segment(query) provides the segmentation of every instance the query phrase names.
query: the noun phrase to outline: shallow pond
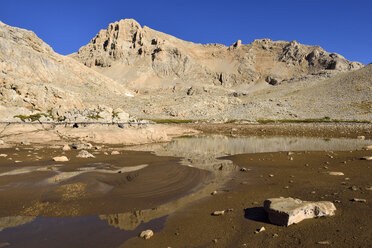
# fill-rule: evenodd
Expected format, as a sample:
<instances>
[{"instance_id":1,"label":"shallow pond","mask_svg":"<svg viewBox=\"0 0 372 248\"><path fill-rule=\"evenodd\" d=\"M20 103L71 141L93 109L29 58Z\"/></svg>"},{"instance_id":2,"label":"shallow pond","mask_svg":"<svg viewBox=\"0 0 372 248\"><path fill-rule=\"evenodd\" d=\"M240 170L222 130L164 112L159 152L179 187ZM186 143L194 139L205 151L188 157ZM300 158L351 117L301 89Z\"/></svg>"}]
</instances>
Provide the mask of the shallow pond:
<instances>
[{"instance_id":1,"label":"shallow pond","mask_svg":"<svg viewBox=\"0 0 372 248\"><path fill-rule=\"evenodd\" d=\"M107 207L104 214L72 217L12 216L4 216L0 211L0 236L0 247L117 247L128 239L137 236L142 230L151 229L155 231L161 230L165 223L167 216L188 204L209 195L216 188L223 188L225 183L238 168L231 161L217 158L229 155L248 153L259 153L285 151L343 151L360 149L364 146L372 144L370 140L335 138L331 139L296 137L231 137L219 135L201 136L174 139L171 143L154 144L131 147L120 148L123 155L116 161L105 161L105 157L100 158L100 162L92 160L88 163L79 166L71 167L70 172L80 172L75 174L80 175L66 180L74 180L73 183L77 183L81 180L88 184L94 180L88 175L95 175L94 179L100 179L92 184L92 188L99 187L106 190L102 194L108 194L117 188L102 184L118 183L117 179L110 181L108 177L119 176L106 173L106 178L101 178L102 168L96 163L119 164L121 160L127 160L126 166L137 166L133 162L137 158L143 160L144 153L131 154L130 151L149 151L157 157L169 156L173 162L159 160L158 164L145 163L149 165L138 169L138 180L149 170L146 182L153 181L155 186L157 180L169 180L169 183L159 184L159 192L170 192L180 184L184 172L175 171L168 177L161 174L151 174L151 168L166 163L168 167L164 167L165 175L175 166L193 168L194 172L199 170L212 172L214 176L212 180L197 179L188 183L197 183L197 187L186 190L187 194L175 194L162 202L157 202L148 194L139 188L142 201L148 197L148 205L153 207L147 208L142 205L137 208L143 210L134 210L121 213L115 212L107 215ZM6 191L8 187L16 187L23 184L19 182L11 184L12 178L19 178L11 171L0 174L1 178L7 182L0 186L0 191ZM44 198L45 201L53 201L53 192L59 192L51 190ZM181 162L174 162L172 157L182 157ZM113 201L118 194L113 194L107 204ZM136 186L128 195L132 196L136 194ZM41 171L27 170L30 175ZM119 187L128 187L128 184L119 184ZM82 178L80 174L83 170L85 177ZM109 198L102 198L103 204ZM31 168L26 163L24 168ZM180 180L175 180L178 173ZM125 200L117 199L125 204ZM95 204L93 199L89 204ZM4 197L1 201L8 201ZM190 176L197 175L191 172ZM92 193L90 197L96 197ZM126 174L125 169L122 174ZM132 208L136 208L135 203ZM91 166L92 162L95 167Z\"/></svg>"}]
</instances>

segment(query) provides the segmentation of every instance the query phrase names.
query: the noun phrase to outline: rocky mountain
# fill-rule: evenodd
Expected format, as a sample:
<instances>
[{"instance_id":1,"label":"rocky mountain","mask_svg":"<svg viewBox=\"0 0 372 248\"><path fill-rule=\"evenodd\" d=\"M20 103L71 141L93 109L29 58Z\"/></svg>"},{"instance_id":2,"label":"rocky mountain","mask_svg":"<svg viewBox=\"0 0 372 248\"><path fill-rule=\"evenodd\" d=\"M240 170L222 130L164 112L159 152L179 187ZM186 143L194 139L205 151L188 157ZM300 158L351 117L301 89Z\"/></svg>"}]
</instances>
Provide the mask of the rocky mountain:
<instances>
[{"instance_id":1,"label":"rocky mountain","mask_svg":"<svg viewBox=\"0 0 372 248\"><path fill-rule=\"evenodd\" d=\"M0 121L18 121L25 118L48 120L56 119L70 121L88 121L100 119L112 119L112 109L121 107L123 100L130 92L121 84L87 67L68 57L57 54L31 31L9 26L0 21ZM123 111L117 110L115 116L116 118ZM127 118L127 114L120 115ZM14 118L17 114L21 118Z\"/></svg>"},{"instance_id":2,"label":"rocky mountain","mask_svg":"<svg viewBox=\"0 0 372 248\"><path fill-rule=\"evenodd\" d=\"M268 39L256 40L247 46L238 41L229 47L218 44L208 44L204 45L187 42L154 30L146 26L143 27L133 19L126 19L115 23L111 23L106 30L101 30L87 45L80 48L78 52L70 55L87 66L135 89L146 87L152 90L158 87L162 88L184 83L196 83L210 85L221 85L229 88L239 86L253 85L262 82L274 85L283 81L318 73L325 70L350 71L364 67L361 63L351 62L340 55L335 53L328 53L318 46L303 45L296 42L274 41Z\"/></svg>"},{"instance_id":3,"label":"rocky mountain","mask_svg":"<svg viewBox=\"0 0 372 248\"><path fill-rule=\"evenodd\" d=\"M87 45L80 48L78 52L67 56L57 54L31 31L9 26L0 22L0 121L37 121L101 122L130 121L129 113L133 118L152 119L188 119L224 122L233 120L290 119L319 118L372 120L371 107L372 67L349 61L337 54L324 51L320 46L301 45L295 41L273 41L268 39L256 40L250 44L245 45L238 41L229 47L218 44L197 44L185 41L138 24L135 20L128 19L110 24L107 29L100 31Z\"/></svg>"}]
</instances>

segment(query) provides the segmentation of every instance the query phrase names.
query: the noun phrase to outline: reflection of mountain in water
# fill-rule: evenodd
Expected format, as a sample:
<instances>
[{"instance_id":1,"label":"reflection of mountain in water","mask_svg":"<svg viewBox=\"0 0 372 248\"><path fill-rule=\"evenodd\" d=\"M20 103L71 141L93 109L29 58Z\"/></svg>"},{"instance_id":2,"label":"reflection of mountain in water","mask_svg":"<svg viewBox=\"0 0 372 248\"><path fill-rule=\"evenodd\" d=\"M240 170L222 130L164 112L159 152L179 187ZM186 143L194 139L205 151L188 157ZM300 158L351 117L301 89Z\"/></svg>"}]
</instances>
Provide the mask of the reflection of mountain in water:
<instances>
[{"instance_id":1,"label":"reflection of mountain in water","mask_svg":"<svg viewBox=\"0 0 372 248\"><path fill-rule=\"evenodd\" d=\"M14 227L18 226L34 221L34 219L37 217L33 216L10 216L8 217L1 217L0 220L0 231L10 227Z\"/></svg>"}]
</instances>

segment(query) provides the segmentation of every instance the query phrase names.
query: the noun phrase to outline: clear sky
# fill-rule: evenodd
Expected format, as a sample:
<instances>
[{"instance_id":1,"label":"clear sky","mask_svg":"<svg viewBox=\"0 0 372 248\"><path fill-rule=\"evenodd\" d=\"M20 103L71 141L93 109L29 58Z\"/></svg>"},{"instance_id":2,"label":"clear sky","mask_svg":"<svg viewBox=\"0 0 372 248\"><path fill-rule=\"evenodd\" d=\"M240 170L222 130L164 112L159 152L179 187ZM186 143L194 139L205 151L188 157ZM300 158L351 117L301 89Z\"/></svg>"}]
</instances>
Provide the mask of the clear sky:
<instances>
[{"instance_id":1,"label":"clear sky","mask_svg":"<svg viewBox=\"0 0 372 248\"><path fill-rule=\"evenodd\" d=\"M32 30L58 53L67 54L75 52L93 38L99 30L107 27L109 23L127 18L134 18L141 24L188 41L200 43L218 43L229 45L240 39L244 45L260 38L269 38L273 40L296 40L302 44L319 45L329 52L335 52L341 54L349 60L357 61L367 64L372 62L372 0L309 0L305 1L297 0L258 0L254 1L202 0L153 0L149 1L123 0L98 0L0 0L0 20L6 24Z\"/></svg>"}]
</instances>

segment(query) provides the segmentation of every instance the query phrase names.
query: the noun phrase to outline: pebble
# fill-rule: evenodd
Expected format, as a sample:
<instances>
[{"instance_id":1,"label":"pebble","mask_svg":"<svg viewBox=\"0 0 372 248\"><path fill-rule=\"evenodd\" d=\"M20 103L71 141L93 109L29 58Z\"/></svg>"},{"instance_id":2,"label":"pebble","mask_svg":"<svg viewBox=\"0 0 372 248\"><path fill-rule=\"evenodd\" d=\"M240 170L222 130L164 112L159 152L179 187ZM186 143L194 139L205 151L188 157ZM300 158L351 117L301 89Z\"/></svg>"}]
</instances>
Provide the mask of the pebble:
<instances>
[{"instance_id":1,"label":"pebble","mask_svg":"<svg viewBox=\"0 0 372 248\"><path fill-rule=\"evenodd\" d=\"M344 176L344 173L342 172L329 172L328 174L332 176Z\"/></svg>"},{"instance_id":2,"label":"pebble","mask_svg":"<svg viewBox=\"0 0 372 248\"><path fill-rule=\"evenodd\" d=\"M257 234L266 230L265 227L262 227L258 229L255 231L255 234Z\"/></svg>"},{"instance_id":3,"label":"pebble","mask_svg":"<svg viewBox=\"0 0 372 248\"><path fill-rule=\"evenodd\" d=\"M329 245L332 243L329 241L318 241L317 244L325 245Z\"/></svg>"},{"instance_id":4,"label":"pebble","mask_svg":"<svg viewBox=\"0 0 372 248\"><path fill-rule=\"evenodd\" d=\"M214 191L210 194L212 195L216 195L217 193L217 191Z\"/></svg>"},{"instance_id":5,"label":"pebble","mask_svg":"<svg viewBox=\"0 0 372 248\"><path fill-rule=\"evenodd\" d=\"M274 177L274 175L273 174L269 174L269 177Z\"/></svg>"},{"instance_id":6,"label":"pebble","mask_svg":"<svg viewBox=\"0 0 372 248\"><path fill-rule=\"evenodd\" d=\"M365 140L365 136L357 136L357 139Z\"/></svg>"},{"instance_id":7,"label":"pebble","mask_svg":"<svg viewBox=\"0 0 372 248\"><path fill-rule=\"evenodd\" d=\"M372 156L364 156L366 157L362 157L361 160L365 160L370 161L372 160Z\"/></svg>"},{"instance_id":8,"label":"pebble","mask_svg":"<svg viewBox=\"0 0 372 248\"><path fill-rule=\"evenodd\" d=\"M113 151L112 150L111 155L119 155L121 153L118 151Z\"/></svg>"},{"instance_id":9,"label":"pebble","mask_svg":"<svg viewBox=\"0 0 372 248\"><path fill-rule=\"evenodd\" d=\"M65 144L62 149L64 151L66 151L71 150L70 146L66 144Z\"/></svg>"},{"instance_id":10,"label":"pebble","mask_svg":"<svg viewBox=\"0 0 372 248\"><path fill-rule=\"evenodd\" d=\"M240 169L240 171L245 172L248 170L244 167Z\"/></svg>"},{"instance_id":11,"label":"pebble","mask_svg":"<svg viewBox=\"0 0 372 248\"><path fill-rule=\"evenodd\" d=\"M354 198L350 201L357 202L365 203L368 201L365 199Z\"/></svg>"},{"instance_id":12,"label":"pebble","mask_svg":"<svg viewBox=\"0 0 372 248\"><path fill-rule=\"evenodd\" d=\"M358 190L358 187L354 185L348 188L351 190L356 191Z\"/></svg>"},{"instance_id":13,"label":"pebble","mask_svg":"<svg viewBox=\"0 0 372 248\"><path fill-rule=\"evenodd\" d=\"M215 211L211 214L214 216L220 216L225 214L225 210L220 210L222 211Z\"/></svg>"},{"instance_id":14,"label":"pebble","mask_svg":"<svg viewBox=\"0 0 372 248\"><path fill-rule=\"evenodd\" d=\"M66 162L70 160L65 156L61 156L59 157L53 157L53 161L60 162Z\"/></svg>"},{"instance_id":15,"label":"pebble","mask_svg":"<svg viewBox=\"0 0 372 248\"><path fill-rule=\"evenodd\" d=\"M9 155L5 154L0 154L0 157L7 157Z\"/></svg>"},{"instance_id":16,"label":"pebble","mask_svg":"<svg viewBox=\"0 0 372 248\"><path fill-rule=\"evenodd\" d=\"M146 231L142 231L140 234L140 237L146 239L146 240L151 238L154 234L152 230L144 230Z\"/></svg>"},{"instance_id":17,"label":"pebble","mask_svg":"<svg viewBox=\"0 0 372 248\"><path fill-rule=\"evenodd\" d=\"M273 234L273 238L275 238L279 237L279 235L275 233Z\"/></svg>"}]
</instances>

